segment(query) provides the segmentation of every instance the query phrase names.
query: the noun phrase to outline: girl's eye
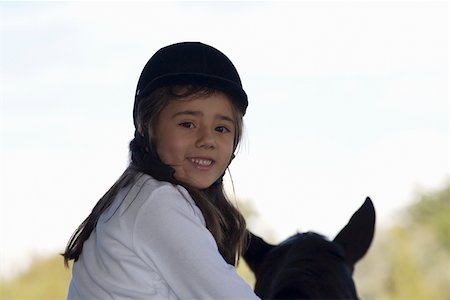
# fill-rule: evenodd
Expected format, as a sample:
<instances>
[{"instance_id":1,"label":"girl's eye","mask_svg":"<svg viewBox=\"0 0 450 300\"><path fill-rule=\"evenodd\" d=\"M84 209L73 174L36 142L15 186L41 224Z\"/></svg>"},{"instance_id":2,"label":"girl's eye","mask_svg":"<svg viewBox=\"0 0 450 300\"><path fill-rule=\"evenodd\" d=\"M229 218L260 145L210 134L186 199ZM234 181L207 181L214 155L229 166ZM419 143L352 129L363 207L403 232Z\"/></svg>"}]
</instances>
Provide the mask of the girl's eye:
<instances>
[{"instance_id":1,"label":"girl's eye","mask_svg":"<svg viewBox=\"0 0 450 300\"><path fill-rule=\"evenodd\" d=\"M218 126L220 127L216 127L216 131L220 133L224 133L231 132L229 129L223 126Z\"/></svg>"},{"instance_id":2,"label":"girl's eye","mask_svg":"<svg viewBox=\"0 0 450 300\"><path fill-rule=\"evenodd\" d=\"M195 125L191 122L183 122L178 125L181 126L185 128L189 128L190 129L195 127Z\"/></svg>"}]
</instances>

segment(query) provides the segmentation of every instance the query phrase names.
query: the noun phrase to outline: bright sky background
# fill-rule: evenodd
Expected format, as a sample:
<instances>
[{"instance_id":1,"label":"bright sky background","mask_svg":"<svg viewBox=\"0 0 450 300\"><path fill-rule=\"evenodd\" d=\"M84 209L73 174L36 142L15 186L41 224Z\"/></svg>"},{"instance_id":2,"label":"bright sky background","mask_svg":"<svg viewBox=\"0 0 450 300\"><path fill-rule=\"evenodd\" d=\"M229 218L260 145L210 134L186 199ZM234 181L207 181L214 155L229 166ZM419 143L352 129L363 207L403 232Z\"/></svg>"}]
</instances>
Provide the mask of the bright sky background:
<instances>
[{"instance_id":1,"label":"bright sky background","mask_svg":"<svg viewBox=\"0 0 450 300\"><path fill-rule=\"evenodd\" d=\"M142 68L150 56L161 47L179 41L200 41L213 45L228 55L240 73L250 104L246 118L246 140L231 168L237 198L251 200L264 222L252 225L257 233L271 230L276 240L281 240L298 230L314 230L333 237L368 195L372 197L379 217L378 226L395 220L393 213L413 200L418 192L442 187L450 177L449 148L449 45L448 2L365 1L329 2L173 2L167 3L149 2L0 2L0 219L0 276L7 276L22 267L35 255L62 251L72 232L89 213L96 202L124 170L128 162L128 143L133 136L132 109L135 87Z\"/></svg>"}]
</instances>

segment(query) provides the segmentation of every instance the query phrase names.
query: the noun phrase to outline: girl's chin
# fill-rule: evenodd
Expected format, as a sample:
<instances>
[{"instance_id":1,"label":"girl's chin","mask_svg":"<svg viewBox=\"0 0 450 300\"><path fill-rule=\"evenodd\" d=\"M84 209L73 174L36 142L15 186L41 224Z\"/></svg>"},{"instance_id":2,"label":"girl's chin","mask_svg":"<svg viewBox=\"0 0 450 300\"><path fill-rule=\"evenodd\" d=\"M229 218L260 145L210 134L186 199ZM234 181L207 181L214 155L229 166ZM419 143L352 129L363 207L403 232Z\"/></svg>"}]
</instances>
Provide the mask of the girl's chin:
<instances>
[{"instance_id":1,"label":"girl's chin","mask_svg":"<svg viewBox=\"0 0 450 300\"><path fill-rule=\"evenodd\" d=\"M178 178L175 173L175 179L176 179L181 182L181 183L194 188L201 190L209 188L215 181L207 180L196 180L193 178Z\"/></svg>"}]
</instances>

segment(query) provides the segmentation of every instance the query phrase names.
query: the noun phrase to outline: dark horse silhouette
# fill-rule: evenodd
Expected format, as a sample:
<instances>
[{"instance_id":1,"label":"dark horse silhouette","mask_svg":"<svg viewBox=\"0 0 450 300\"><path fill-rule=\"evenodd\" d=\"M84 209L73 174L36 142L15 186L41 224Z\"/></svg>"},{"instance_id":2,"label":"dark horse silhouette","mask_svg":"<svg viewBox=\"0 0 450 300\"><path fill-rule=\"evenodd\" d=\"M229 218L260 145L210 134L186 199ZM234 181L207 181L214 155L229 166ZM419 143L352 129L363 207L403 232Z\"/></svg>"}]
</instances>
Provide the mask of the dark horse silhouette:
<instances>
[{"instance_id":1,"label":"dark horse silhouette","mask_svg":"<svg viewBox=\"0 0 450 300\"><path fill-rule=\"evenodd\" d=\"M271 245L251 233L249 246L243 257L256 276L255 293L263 299L359 299L352 276L355 263L365 255L373 239L375 223L375 212L371 199L367 198L363 205L355 212L347 224L331 242L323 236L313 232L299 233L289 238L278 245Z\"/></svg>"}]
</instances>

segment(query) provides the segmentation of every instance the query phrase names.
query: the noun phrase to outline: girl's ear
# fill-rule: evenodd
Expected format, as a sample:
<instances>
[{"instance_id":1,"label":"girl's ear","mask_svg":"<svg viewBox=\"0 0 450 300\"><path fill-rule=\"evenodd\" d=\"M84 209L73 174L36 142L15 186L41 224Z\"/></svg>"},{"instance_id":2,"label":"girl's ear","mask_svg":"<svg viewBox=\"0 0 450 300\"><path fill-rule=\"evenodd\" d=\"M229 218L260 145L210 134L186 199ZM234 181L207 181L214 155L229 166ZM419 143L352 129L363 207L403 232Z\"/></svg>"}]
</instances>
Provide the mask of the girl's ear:
<instances>
[{"instance_id":1,"label":"girl's ear","mask_svg":"<svg viewBox=\"0 0 450 300\"><path fill-rule=\"evenodd\" d=\"M347 262L350 267L353 268L354 264L364 256L369 248L374 237L375 221L375 210L371 200L368 196L364 203L353 215L346 226L338 233L334 240L344 248Z\"/></svg>"},{"instance_id":2,"label":"girl's ear","mask_svg":"<svg viewBox=\"0 0 450 300\"><path fill-rule=\"evenodd\" d=\"M244 253L243 256L246 262L255 275L258 274L259 269L263 262L266 255L274 246L266 242L261 238L255 235L248 231L249 235L249 242L248 247Z\"/></svg>"}]
</instances>

